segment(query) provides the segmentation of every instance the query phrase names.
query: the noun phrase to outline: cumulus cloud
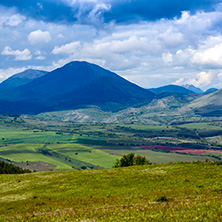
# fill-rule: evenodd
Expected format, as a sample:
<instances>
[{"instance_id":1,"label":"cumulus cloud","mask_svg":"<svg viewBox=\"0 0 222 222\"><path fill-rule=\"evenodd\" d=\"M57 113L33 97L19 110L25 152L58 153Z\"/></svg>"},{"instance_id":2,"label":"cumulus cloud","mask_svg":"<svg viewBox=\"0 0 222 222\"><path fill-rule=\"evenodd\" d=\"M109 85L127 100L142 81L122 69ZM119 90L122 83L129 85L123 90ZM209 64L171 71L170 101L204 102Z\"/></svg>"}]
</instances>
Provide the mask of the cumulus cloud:
<instances>
[{"instance_id":1,"label":"cumulus cloud","mask_svg":"<svg viewBox=\"0 0 222 222\"><path fill-rule=\"evenodd\" d=\"M8 46L6 46L2 51L2 53L0 54L5 55L10 55L15 56L15 60L21 60L19 61L30 60L32 58L31 51L30 53L29 49L25 49L22 51L17 50L13 50Z\"/></svg>"},{"instance_id":2,"label":"cumulus cloud","mask_svg":"<svg viewBox=\"0 0 222 222\"><path fill-rule=\"evenodd\" d=\"M222 36L217 36L215 37L211 36L210 38L203 42L203 43L193 54L193 56L191 60L192 63L207 66L222 67Z\"/></svg>"},{"instance_id":3,"label":"cumulus cloud","mask_svg":"<svg viewBox=\"0 0 222 222\"><path fill-rule=\"evenodd\" d=\"M56 46L55 47L52 52L52 54L71 54L76 53L74 52L80 48L80 42L72 42L61 46L60 47Z\"/></svg>"},{"instance_id":4,"label":"cumulus cloud","mask_svg":"<svg viewBox=\"0 0 222 222\"><path fill-rule=\"evenodd\" d=\"M51 41L51 36L49 32L47 31L43 31L39 29L39 30L34 31L29 34L28 37L28 41L32 44L40 43L42 42L49 43L47 42Z\"/></svg>"},{"instance_id":5,"label":"cumulus cloud","mask_svg":"<svg viewBox=\"0 0 222 222\"><path fill-rule=\"evenodd\" d=\"M179 85L190 84L188 85L193 85L200 88L205 89L205 90L212 87L219 88L222 86L222 77L221 70L210 70L206 72L200 72L195 74L195 76L187 79L183 78L181 78L174 82L173 84Z\"/></svg>"},{"instance_id":6,"label":"cumulus cloud","mask_svg":"<svg viewBox=\"0 0 222 222\"><path fill-rule=\"evenodd\" d=\"M17 60L23 56L17 55L26 52L12 49L24 49L28 44L30 52L34 52L32 61L16 63L16 66L33 66L40 65L44 67L58 67L73 60L84 60L95 63L129 78L136 83L147 88L172 83L179 79L184 79L180 82L191 80L194 84L204 86L204 81L215 85L214 78L220 83L221 77L209 73L211 69L213 73L221 73L221 69L222 33L221 27L222 19L222 8L209 9L208 11L200 10L201 6L192 11L192 5L199 5L191 0L185 1L167 1L171 6L155 11L152 7L159 7L165 0L150 1L144 0L139 1L93 0L74 0L42 1L39 5L37 0L32 1L16 1L16 9L6 13L7 17L1 24L1 12L0 16L0 40L2 45L12 47L4 49L7 55L14 55ZM15 61L1 54L1 67L15 66ZM14 1L3 0L7 6L12 6ZM33 13L32 6L38 13ZM154 14L148 14L150 9ZM168 10L172 5L172 12ZM164 14L165 9L168 14ZM209 76L213 76L211 80Z\"/></svg>"},{"instance_id":7,"label":"cumulus cloud","mask_svg":"<svg viewBox=\"0 0 222 222\"><path fill-rule=\"evenodd\" d=\"M9 10L5 10L7 9L3 7L0 7L0 26L5 26L14 28L22 24L26 19L26 17L18 13L13 9Z\"/></svg>"},{"instance_id":8,"label":"cumulus cloud","mask_svg":"<svg viewBox=\"0 0 222 222\"><path fill-rule=\"evenodd\" d=\"M100 0L62 0L64 3L71 7L72 7L73 13L73 15L76 19L78 23L88 24L92 24L98 28L99 27L103 24L104 20L103 14L111 9L111 5L108 1Z\"/></svg>"},{"instance_id":9,"label":"cumulus cloud","mask_svg":"<svg viewBox=\"0 0 222 222\"><path fill-rule=\"evenodd\" d=\"M172 63L173 62L173 58L172 54L168 52L169 53L163 53L162 56L163 62L167 64L168 63Z\"/></svg>"}]
</instances>

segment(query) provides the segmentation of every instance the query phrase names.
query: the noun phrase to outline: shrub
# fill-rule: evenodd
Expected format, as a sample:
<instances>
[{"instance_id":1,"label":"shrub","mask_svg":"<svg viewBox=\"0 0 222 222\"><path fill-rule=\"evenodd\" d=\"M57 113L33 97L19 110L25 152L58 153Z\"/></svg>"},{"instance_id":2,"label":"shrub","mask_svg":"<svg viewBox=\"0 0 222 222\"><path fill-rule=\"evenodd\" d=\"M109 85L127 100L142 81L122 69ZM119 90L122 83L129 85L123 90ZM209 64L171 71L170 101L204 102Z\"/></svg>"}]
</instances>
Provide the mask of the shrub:
<instances>
[{"instance_id":1,"label":"shrub","mask_svg":"<svg viewBox=\"0 0 222 222\"><path fill-rule=\"evenodd\" d=\"M124 155L121 159L117 159L116 162L113 167L117 168L118 167L126 167L136 165L144 165L148 164L149 161L145 158L147 157L143 157L139 155L137 155L136 157L134 153L129 153L131 154Z\"/></svg>"},{"instance_id":2,"label":"shrub","mask_svg":"<svg viewBox=\"0 0 222 222\"><path fill-rule=\"evenodd\" d=\"M18 174L27 173L31 173L31 171L27 169L23 169L19 167L12 165L14 164L8 163L1 161L0 164L0 174Z\"/></svg>"}]
</instances>

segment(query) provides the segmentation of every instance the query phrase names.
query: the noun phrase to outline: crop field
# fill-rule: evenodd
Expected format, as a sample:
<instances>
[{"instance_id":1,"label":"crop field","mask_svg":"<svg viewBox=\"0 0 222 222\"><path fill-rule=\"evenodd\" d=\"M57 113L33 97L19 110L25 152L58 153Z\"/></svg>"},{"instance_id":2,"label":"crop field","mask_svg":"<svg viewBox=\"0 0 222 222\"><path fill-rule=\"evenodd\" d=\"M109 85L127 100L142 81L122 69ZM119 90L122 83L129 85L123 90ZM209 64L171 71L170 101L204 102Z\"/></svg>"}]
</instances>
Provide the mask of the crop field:
<instances>
[{"instance_id":1,"label":"crop field","mask_svg":"<svg viewBox=\"0 0 222 222\"><path fill-rule=\"evenodd\" d=\"M125 124L83 123L62 122L41 120L36 117L15 117L0 116L0 157L1 159L29 169L38 171L43 170L61 170L80 169L111 168L116 160L125 154L133 152L137 155L141 155L146 157L150 163L165 163L183 161L181 162L203 161L208 158L211 161L216 161L222 159L222 156L213 154L221 152L222 148L221 143L222 130L221 122L213 122L195 123L151 125ZM144 150L143 146L152 148L154 146L163 146L165 149L156 149ZM170 149L170 147L175 147L175 149Z\"/></svg>"},{"instance_id":2,"label":"crop field","mask_svg":"<svg viewBox=\"0 0 222 222\"><path fill-rule=\"evenodd\" d=\"M202 129L217 130L222 130L222 127L220 126L215 125L209 122L210 123L191 123L187 124L179 125L179 127L190 129Z\"/></svg>"},{"instance_id":3,"label":"crop field","mask_svg":"<svg viewBox=\"0 0 222 222\"><path fill-rule=\"evenodd\" d=\"M0 175L0 220L3 221L222 221L222 200L221 195L222 185L221 181L222 173L222 166L215 163L202 163L181 163L122 168L108 169L100 169L73 171L41 172L19 175Z\"/></svg>"},{"instance_id":4,"label":"crop field","mask_svg":"<svg viewBox=\"0 0 222 222\"><path fill-rule=\"evenodd\" d=\"M157 150L153 151L154 150L141 148L137 147L139 148L135 148L121 149L121 148L114 150L115 149L103 150L105 151L111 153L109 154L121 155L128 154L132 152L136 154L137 155L145 156L149 161L151 163L161 163L180 162L187 162L200 161L204 161L207 159L213 161L218 159L216 158L215 158L211 155L198 155L200 154L192 155L188 155L183 153L165 152L161 152L161 150Z\"/></svg>"}]
</instances>

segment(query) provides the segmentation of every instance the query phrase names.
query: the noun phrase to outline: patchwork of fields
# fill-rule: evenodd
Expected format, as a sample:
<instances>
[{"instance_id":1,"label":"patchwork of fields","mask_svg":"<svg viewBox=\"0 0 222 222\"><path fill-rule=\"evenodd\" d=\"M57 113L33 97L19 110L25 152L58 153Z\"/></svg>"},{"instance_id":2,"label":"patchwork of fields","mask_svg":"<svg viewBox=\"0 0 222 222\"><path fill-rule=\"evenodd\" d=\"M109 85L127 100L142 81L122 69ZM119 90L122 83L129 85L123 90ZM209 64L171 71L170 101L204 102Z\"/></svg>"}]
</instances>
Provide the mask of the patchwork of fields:
<instances>
[{"instance_id":1,"label":"patchwork of fields","mask_svg":"<svg viewBox=\"0 0 222 222\"><path fill-rule=\"evenodd\" d=\"M109 124L87 123L78 124L78 123L47 121L29 117L25 118L20 117L15 120L11 117L2 117L2 123L0 129L0 159L6 161L11 162L22 167L37 171L48 170L57 170L80 169L111 168L115 161L123 155L133 152L137 155L145 156L151 163L158 163L204 161L206 159L212 161L219 160L222 158L220 141L221 143L222 127L220 122L192 123L165 125L147 125L125 124Z\"/></svg>"}]
</instances>

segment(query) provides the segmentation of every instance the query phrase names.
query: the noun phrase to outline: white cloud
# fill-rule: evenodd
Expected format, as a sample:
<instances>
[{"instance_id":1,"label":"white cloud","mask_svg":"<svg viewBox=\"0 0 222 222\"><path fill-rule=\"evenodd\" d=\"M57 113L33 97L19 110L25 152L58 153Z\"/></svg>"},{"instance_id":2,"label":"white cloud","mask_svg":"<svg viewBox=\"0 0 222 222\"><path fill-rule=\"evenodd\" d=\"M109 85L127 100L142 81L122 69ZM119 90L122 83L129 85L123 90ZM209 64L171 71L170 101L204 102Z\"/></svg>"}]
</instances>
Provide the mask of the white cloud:
<instances>
[{"instance_id":1,"label":"white cloud","mask_svg":"<svg viewBox=\"0 0 222 222\"><path fill-rule=\"evenodd\" d=\"M172 54L168 52L169 53L164 53L162 54L162 58L164 62L164 63L168 64L166 63L172 63L173 62L173 58Z\"/></svg>"},{"instance_id":2,"label":"white cloud","mask_svg":"<svg viewBox=\"0 0 222 222\"><path fill-rule=\"evenodd\" d=\"M44 60L46 58L43 56L39 56L34 59L38 60Z\"/></svg>"},{"instance_id":3,"label":"white cloud","mask_svg":"<svg viewBox=\"0 0 222 222\"><path fill-rule=\"evenodd\" d=\"M222 86L222 77L221 70L210 70L207 72L202 72L196 73L194 77L189 78L185 79L186 78L181 78L174 82L173 84L179 85L190 84L188 85L193 85L200 88L205 89L205 90L212 87L219 88Z\"/></svg>"},{"instance_id":4,"label":"white cloud","mask_svg":"<svg viewBox=\"0 0 222 222\"><path fill-rule=\"evenodd\" d=\"M7 9L6 11L6 8L0 6L0 26L5 26L13 28L15 28L20 25L21 25L24 21L25 23L26 17L18 13L13 9Z\"/></svg>"},{"instance_id":5,"label":"white cloud","mask_svg":"<svg viewBox=\"0 0 222 222\"><path fill-rule=\"evenodd\" d=\"M30 53L29 49L25 49L22 51L17 50L13 50L8 46L6 46L2 51L2 53L0 54L5 55L10 55L15 56L15 60L21 60L19 61L26 60L30 60L32 58L31 51Z\"/></svg>"},{"instance_id":6,"label":"white cloud","mask_svg":"<svg viewBox=\"0 0 222 222\"><path fill-rule=\"evenodd\" d=\"M77 50L81 47L80 42L72 42L61 46L60 47L56 46L55 47L52 52L52 54L74 54L76 51Z\"/></svg>"},{"instance_id":7,"label":"white cloud","mask_svg":"<svg viewBox=\"0 0 222 222\"><path fill-rule=\"evenodd\" d=\"M29 34L28 37L28 41L32 44L40 43L43 42L47 43L51 41L51 36L49 32L47 31L41 31L40 29L35 31L34 31Z\"/></svg>"},{"instance_id":8,"label":"white cloud","mask_svg":"<svg viewBox=\"0 0 222 222\"><path fill-rule=\"evenodd\" d=\"M217 36L215 37L211 36L205 41L203 43L195 52L191 60L192 63L197 64L208 66L211 66L222 67L222 36Z\"/></svg>"}]
</instances>

